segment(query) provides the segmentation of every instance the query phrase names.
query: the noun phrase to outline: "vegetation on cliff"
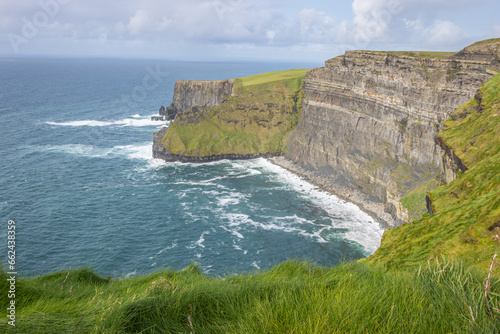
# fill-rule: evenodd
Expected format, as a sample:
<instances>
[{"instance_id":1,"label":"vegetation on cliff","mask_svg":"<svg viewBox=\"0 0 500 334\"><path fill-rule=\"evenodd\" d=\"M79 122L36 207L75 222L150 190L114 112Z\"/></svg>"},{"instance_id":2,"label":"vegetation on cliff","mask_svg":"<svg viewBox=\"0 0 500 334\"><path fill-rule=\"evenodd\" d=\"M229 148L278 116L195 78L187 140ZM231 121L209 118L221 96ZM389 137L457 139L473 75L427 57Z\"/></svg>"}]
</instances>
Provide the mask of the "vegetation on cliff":
<instances>
[{"instance_id":1,"label":"vegetation on cliff","mask_svg":"<svg viewBox=\"0 0 500 334\"><path fill-rule=\"evenodd\" d=\"M291 70L287 71L273 72L237 79L234 88L234 96L227 96L224 102L220 105L212 107L194 107L178 114L163 137L162 144L170 153L185 157L218 156L233 154L252 156L262 154L282 154L285 148L284 140L297 123L301 111L302 99L301 87L303 79L307 70Z\"/></svg>"},{"instance_id":2,"label":"vegetation on cliff","mask_svg":"<svg viewBox=\"0 0 500 334\"><path fill-rule=\"evenodd\" d=\"M426 214L422 219L385 232L381 248L367 261L385 264L391 266L412 265L429 258L441 255L451 258L458 258L470 264L486 268L492 255L500 250L500 74L497 74L480 88L474 98L456 111L445 124L445 128L438 135L455 153L468 169L452 182L428 193L432 206L433 215Z\"/></svg>"},{"instance_id":3,"label":"vegetation on cliff","mask_svg":"<svg viewBox=\"0 0 500 334\"><path fill-rule=\"evenodd\" d=\"M36 278L17 280L17 320L15 328L8 326L6 317L0 318L0 332L19 333L306 333L495 333L500 330L500 285L493 284L486 300L483 282L488 273L466 268L457 263L437 261L409 269L388 271L383 267L357 263L347 263L334 268L321 268L308 263L292 262L283 263L266 272L215 278L201 274L198 267L193 265L181 271L164 270L150 275L120 280L104 279L87 269L68 272L60 272ZM5 310L9 301L5 293L0 298L1 307ZM0 281L2 286L8 283L3 276Z\"/></svg>"}]
</instances>

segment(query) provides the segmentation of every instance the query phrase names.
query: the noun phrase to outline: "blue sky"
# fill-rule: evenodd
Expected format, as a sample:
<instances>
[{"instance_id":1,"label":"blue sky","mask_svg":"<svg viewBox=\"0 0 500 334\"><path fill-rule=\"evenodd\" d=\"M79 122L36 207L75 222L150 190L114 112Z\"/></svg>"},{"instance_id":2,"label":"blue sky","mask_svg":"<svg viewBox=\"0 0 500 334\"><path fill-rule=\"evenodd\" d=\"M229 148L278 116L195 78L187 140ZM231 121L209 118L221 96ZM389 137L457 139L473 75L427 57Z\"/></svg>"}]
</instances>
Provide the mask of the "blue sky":
<instances>
[{"instance_id":1,"label":"blue sky","mask_svg":"<svg viewBox=\"0 0 500 334\"><path fill-rule=\"evenodd\" d=\"M475 41L500 36L500 0L353 0L337 1L311 0L307 1L261 0L185 0L181 1L135 0L108 1L98 0L28 0L20 1L0 0L0 56L33 56L151 58L204 61L231 60L322 61L352 49L391 50L458 50Z\"/></svg>"}]
</instances>

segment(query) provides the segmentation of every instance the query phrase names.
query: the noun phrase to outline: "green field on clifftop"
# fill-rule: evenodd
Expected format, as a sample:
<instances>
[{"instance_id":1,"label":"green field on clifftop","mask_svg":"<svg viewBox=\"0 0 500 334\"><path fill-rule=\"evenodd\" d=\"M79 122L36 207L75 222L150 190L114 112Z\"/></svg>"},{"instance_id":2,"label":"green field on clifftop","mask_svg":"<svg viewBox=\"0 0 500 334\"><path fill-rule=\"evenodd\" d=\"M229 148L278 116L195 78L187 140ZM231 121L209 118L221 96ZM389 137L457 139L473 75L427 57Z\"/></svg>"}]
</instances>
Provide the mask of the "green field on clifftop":
<instances>
[{"instance_id":1,"label":"green field on clifftop","mask_svg":"<svg viewBox=\"0 0 500 334\"><path fill-rule=\"evenodd\" d=\"M286 80L298 78L303 78L308 71L311 71L308 69L294 69L292 70L278 71L259 74L254 75L246 77L240 78L242 87L246 87L256 85L265 84L273 82Z\"/></svg>"}]
</instances>

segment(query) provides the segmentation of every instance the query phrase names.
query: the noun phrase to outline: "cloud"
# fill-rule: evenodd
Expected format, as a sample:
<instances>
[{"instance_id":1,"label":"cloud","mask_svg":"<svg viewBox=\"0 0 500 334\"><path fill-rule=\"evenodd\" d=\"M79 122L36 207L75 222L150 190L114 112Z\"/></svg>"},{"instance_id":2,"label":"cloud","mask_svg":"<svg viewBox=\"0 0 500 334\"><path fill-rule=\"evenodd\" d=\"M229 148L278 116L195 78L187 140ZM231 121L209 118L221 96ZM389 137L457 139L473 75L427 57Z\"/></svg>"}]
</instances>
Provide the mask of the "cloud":
<instances>
[{"instance_id":1,"label":"cloud","mask_svg":"<svg viewBox=\"0 0 500 334\"><path fill-rule=\"evenodd\" d=\"M305 55L319 52L333 56L347 49L379 49L409 46L420 48L446 46L461 42L464 35L474 27L479 35L481 29L500 37L500 27L494 17L488 22L483 18L494 14L492 0L351 0L351 7L321 0L296 1L276 0L163 0L128 0L114 1L88 0L84 1L34 0L30 1L0 1L0 34L14 33L22 37L24 18L32 21L33 16L44 9L39 3L60 2L59 9L29 42L39 38L39 43L30 43L30 51L43 44L62 47L53 51L82 53L76 50L97 53L101 44L108 43L102 50L111 53L114 48L117 54L147 53L145 45L150 45L152 49L163 47L170 52L175 52L182 47L204 56L203 50L232 50L246 55L242 49L254 54L264 49L270 54L281 51L287 58L293 52L300 52ZM467 19L470 12L466 9L475 10L472 15L484 11L481 22ZM0 49L12 49L7 38L0 42ZM21 52L28 50L27 43L18 45ZM97 45L95 51L84 45Z\"/></svg>"},{"instance_id":2,"label":"cloud","mask_svg":"<svg viewBox=\"0 0 500 334\"><path fill-rule=\"evenodd\" d=\"M396 0L354 0L352 6L354 17L353 22L355 30L353 32L353 38L359 41L370 42L382 40L386 40L390 29L390 25L394 15L399 14L403 8L401 2Z\"/></svg>"},{"instance_id":3,"label":"cloud","mask_svg":"<svg viewBox=\"0 0 500 334\"><path fill-rule=\"evenodd\" d=\"M301 11L296 15L296 19L300 27L300 32L301 36L310 37L316 36L320 38L323 36L327 36L331 34L331 33L334 28L334 20L323 11L319 11L313 8L308 8Z\"/></svg>"},{"instance_id":4,"label":"cloud","mask_svg":"<svg viewBox=\"0 0 500 334\"><path fill-rule=\"evenodd\" d=\"M131 35L138 35L150 29L151 18L145 10L137 10L133 17L131 17L127 25L127 28Z\"/></svg>"},{"instance_id":5,"label":"cloud","mask_svg":"<svg viewBox=\"0 0 500 334\"><path fill-rule=\"evenodd\" d=\"M353 0L352 6L354 16L350 30L349 23L345 23L340 27L345 34L344 39L351 40L356 48L368 48L372 45L384 43L389 44L409 44L419 47L435 48L456 46L464 40L465 34L461 27L451 20L441 19L441 16L453 17L453 12L459 9L463 10L467 7L474 7L486 0Z\"/></svg>"},{"instance_id":6,"label":"cloud","mask_svg":"<svg viewBox=\"0 0 500 334\"><path fill-rule=\"evenodd\" d=\"M428 40L431 45L440 46L451 46L464 39L464 34L461 28L455 24L449 21L436 20L433 25L433 26L427 29L424 29L424 34L428 36Z\"/></svg>"}]
</instances>

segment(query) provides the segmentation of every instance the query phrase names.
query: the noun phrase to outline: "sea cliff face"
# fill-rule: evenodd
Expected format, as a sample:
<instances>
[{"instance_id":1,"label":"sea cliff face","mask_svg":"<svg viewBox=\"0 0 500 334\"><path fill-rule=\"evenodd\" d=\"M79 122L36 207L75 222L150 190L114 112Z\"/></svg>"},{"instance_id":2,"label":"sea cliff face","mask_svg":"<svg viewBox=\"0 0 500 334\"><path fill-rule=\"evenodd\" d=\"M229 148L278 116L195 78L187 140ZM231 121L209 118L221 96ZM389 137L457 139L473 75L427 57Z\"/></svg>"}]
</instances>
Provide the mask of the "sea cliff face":
<instances>
[{"instance_id":1,"label":"sea cliff face","mask_svg":"<svg viewBox=\"0 0 500 334\"><path fill-rule=\"evenodd\" d=\"M449 182L454 179L458 167L451 151L442 149L436 140L436 134L450 114L457 108L473 97L478 87L492 76L486 71L494 58L495 49L491 47L478 57L471 56L471 52L463 52L462 56L442 58L437 54L430 57L392 53L361 51L351 51L325 62L325 67L312 70L306 76L303 87L304 95L303 114L289 142L289 148L286 158L299 173L306 174L314 182L360 205L384 220L391 228L420 216L425 211L425 193L433 189L441 182Z\"/></svg>"},{"instance_id":2,"label":"sea cliff face","mask_svg":"<svg viewBox=\"0 0 500 334\"><path fill-rule=\"evenodd\" d=\"M169 107L165 109L161 115L165 117L168 120L173 120L176 114L195 106L205 106L210 107L222 104L227 96L233 95L234 79L228 79L230 80L206 81L178 81L175 83L173 100Z\"/></svg>"}]
</instances>

